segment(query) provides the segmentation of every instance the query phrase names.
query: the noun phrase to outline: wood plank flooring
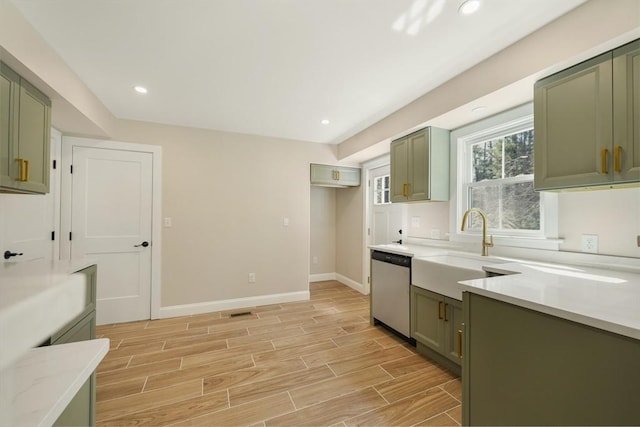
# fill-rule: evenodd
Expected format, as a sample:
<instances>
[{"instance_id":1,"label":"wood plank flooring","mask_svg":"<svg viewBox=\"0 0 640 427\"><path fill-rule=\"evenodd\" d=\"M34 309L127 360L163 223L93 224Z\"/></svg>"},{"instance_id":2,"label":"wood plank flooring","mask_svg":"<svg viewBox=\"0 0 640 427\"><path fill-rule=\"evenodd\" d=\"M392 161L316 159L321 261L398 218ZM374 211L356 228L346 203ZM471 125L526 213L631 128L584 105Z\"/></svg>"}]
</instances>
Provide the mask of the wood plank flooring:
<instances>
[{"instance_id":1,"label":"wood plank flooring","mask_svg":"<svg viewBox=\"0 0 640 427\"><path fill-rule=\"evenodd\" d=\"M281 304L167 319L101 326L97 328L97 336L111 339L111 349L97 369L97 425L102 426L158 426L162 425L225 426L458 426L461 420L461 387L459 379L448 371L416 353L414 349L383 329L369 325L369 298L335 281L311 283L309 301ZM235 317L230 314L245 311L251 313Z\"/></svg>"}]
</instances>

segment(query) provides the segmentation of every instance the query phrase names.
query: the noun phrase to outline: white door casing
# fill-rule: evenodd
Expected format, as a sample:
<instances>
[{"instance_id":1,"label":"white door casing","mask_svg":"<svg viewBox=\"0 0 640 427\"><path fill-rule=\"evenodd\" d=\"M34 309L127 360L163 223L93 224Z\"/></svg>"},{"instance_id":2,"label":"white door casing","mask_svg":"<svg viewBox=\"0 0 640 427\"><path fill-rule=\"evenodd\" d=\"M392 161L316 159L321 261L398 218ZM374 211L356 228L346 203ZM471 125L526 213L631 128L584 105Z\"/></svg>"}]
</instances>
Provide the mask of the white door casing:
<instances>
[{"instance_id":1,"label":"white door casing","mask_svg":"<svg viewBox=\"0 0 640 427\"><path fill-rule=\"evenodd\" d=\"M63 197L63 229L68 226L71 240L66 243L65 251L73 258L85 257L96 260L98 269L96 324L105 324L156 318L159 313L159 270L160 242L158 222L154 218L159 218L159 175L153 171L159 162L159 147L72 138L65 138L63 149L64 167L73 165L73 173L69 171L65 189L70 191L69 197Z\"/></svg>"},{"instance_id":2,"label":"white door casing","mask_svg":"<svg viewBox=\"0 0 640 427\"><path fill-rule=\"evenodd\" d=\"M374 205L374 194L375 190L374 186L375 178L391 174L389 165L371 169L370 173L369 200L370 222L369 244L387 244L401 240L403 235L399 231L403 229L404 205L395 203Z\"/></svg>"}]
</instances>

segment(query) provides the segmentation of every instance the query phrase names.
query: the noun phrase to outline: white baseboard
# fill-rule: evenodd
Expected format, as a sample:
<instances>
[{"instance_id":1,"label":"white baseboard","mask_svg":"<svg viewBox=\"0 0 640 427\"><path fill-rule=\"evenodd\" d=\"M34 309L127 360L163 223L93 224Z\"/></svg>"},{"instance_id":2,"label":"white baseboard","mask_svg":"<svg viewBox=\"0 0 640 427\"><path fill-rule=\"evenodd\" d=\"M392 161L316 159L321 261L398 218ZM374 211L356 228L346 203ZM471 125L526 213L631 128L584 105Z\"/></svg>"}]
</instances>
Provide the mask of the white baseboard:
<instances>
[{"instance_id":1,"label":"white baseboard","mask_svg":"<svg viewBox=\"0 0 640 427\"><path fill-rule=\"evenodd\" d=\"M241 308L290 302L301 301L305 301L310 299L310 295L309 290L305 291L268 295L207 302L161 307L159 318L166 318L206 313Z\"/></svg>"},{"instance_id":2,"label":"white baseboard","mask_svg":"<svg viewBox=\"0 0 640 427\"><path fill-rule=\"evenodd\" d=\"M345 276L336 273L336 280L352 288L353 289L358 291L363 294L368 294L363 284L357 282Z\"/></svg>"},{"instance_id":3,"label":"white baseboard","mask_svg":"<svg viewBox=\"0 0 640 427\"><path fill-rule=\"evenodd\" d=\"M322 273L320 274L311 274L309 277L309 282L311 283L315 282L332 280L336 280L336 273Z\"/></svg>"}]
</instances>

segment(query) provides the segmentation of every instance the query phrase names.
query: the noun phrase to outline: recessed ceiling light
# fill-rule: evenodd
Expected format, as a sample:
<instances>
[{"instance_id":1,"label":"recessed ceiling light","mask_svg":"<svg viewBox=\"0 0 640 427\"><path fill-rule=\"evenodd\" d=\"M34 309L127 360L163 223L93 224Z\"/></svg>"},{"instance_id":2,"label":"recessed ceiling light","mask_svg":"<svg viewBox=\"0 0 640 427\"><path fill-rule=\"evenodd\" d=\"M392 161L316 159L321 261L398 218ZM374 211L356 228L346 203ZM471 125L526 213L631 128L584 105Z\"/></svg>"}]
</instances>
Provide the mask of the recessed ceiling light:
<instances>
[{"instance_id":1,"label":"recessed ceiling light","mask_svg":"<svg viewBox=\"0 0 640 427\"><path fill-rule=\"evenodd\" d=\"M480 0L465 0L460 6L458 10L459 13L463 15L469 15L474 13L479 9L480 5Z\"/></svg>"},{"instance_id":2,"label":"recessed ceiling light","mask_svg":"<svg viewBox=\"0 0 640 427\"><path fill-rule=\"evenodd\" d=\"M327 119L323 119L322 121L321 119L321 124L326 125L327 125L331 122Z\"/></svg>"},{"instance_id":3,"label":"recessed ceiling light","mask_svg":"<svg viewBox=\"0 0 640 427\"><path fill-rule=\"evenodd\" d=\"M471 109L471 113L474 114L478 114L484 112L489 107L482 105L475 107Z\"/></svg>"},{"instance_id":4,"label":"recessed ceiling light","mask_svg":"<svg viewBox=\"0 0 640 427\"><path fill-rule=\"evenodd\" d=\"M137 85L138 86L134 86L134 90L139 93L144 94L148 93L148 89L145 87Z\"/></svg>"}]
</instances>

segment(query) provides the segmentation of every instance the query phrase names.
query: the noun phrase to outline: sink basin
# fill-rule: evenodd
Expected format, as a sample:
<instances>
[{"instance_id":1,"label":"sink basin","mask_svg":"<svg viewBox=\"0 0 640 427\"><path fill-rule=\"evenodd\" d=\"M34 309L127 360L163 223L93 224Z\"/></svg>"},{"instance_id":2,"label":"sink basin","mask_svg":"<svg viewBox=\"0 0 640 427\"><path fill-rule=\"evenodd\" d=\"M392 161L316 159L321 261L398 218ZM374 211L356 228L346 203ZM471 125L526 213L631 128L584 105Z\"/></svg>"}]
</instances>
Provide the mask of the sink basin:
<instances>
[{"instance_id":1,"label":"sink basin","mask_svg":"<svg viewBox=\"0 0 640 427\"><path fill-rule=\"evenodd\" d=\"M428 257L414 258L412 264L412 284L419 287L462 301L462 286L457 282L465 280L477 279L487 277L487 273L483 269L484 266L501 263L499 260L484 258L480 259L472 257L468 257L455 255L442 255Z\"/></svg>"}]
</instances>

